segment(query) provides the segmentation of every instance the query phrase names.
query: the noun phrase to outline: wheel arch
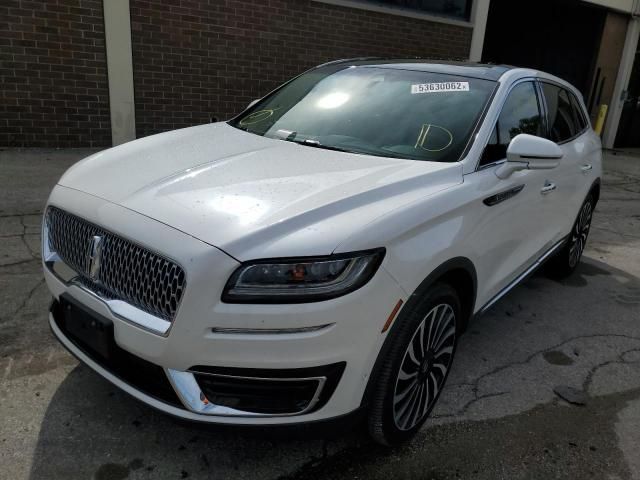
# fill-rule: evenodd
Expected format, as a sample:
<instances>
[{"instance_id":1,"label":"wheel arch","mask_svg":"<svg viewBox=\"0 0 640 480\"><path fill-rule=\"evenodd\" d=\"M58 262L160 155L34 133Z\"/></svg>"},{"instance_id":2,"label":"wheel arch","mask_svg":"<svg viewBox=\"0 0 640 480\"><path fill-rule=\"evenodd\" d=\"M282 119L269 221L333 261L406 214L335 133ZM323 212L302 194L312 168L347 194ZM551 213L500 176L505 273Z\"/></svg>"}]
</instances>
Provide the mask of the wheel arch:
<instances>
[{"instance_id":1,"label":"wheel arch","mask_svg":"<svg viewBox=\"0 0 640 480\"><path fill-rule=\"evenodd\" d=\"M596 206L599 200L600 196L601 182L600 178L597 178L592 184L589 191L589 194L593 195L594 199L594 207Z\"/></svg>"},{"instance_id":2,"label":"wheel arch","mask_svg":"<svg viewBox=\"0 0 640 480\"><path fill-rule=\"evenodd\" d=\"M462 257L457 257L446 262L435 270L421 283L412 296L423 292L436 282L440 282L448 284L455 289L459 296L462 304L463 312L462 332L466 328L474 310L477 291L477 275L474 264L468 258Z\"/></svg>"},{"instance_id":3,"label":"wheel arch","mask_svg":"<svg viewBox=\"0 0 640 480\"><path fill-rule=\"evenodd\" d=\"M361 402L361 407L366 406L374 387L384 359L389 351L395 331L400 322L398 321L401 316L409 313L422 295L433 285L440 282L450 285L459 295L463 310L463 322L461 326L461 333L466 328L474 310L477 291L477 275L475 267L472 261L465 257L455 257L443 263L433 270L419 285L407 300L394 321L385 339L376 359L367 383Z\"/></svg>"}]
</instances>

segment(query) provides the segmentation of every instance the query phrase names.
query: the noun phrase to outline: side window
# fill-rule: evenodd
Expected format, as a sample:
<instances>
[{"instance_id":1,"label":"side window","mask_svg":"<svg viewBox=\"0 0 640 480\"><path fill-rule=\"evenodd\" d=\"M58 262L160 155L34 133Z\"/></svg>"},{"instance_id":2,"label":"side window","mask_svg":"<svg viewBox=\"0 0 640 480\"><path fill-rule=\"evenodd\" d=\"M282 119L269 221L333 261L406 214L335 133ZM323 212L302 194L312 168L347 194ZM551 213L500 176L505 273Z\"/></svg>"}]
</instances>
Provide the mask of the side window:
<instances>
[{"instance_id":1,"label":"side window","mask_svg":"<svg viewBox=\"0 0 640 480\"><path fill-rule=\"evenodd\" d=\"M550 130L550 139L555 142L559 143L567 140L573 137L582 130L578 122L578 118L570 100L569 93L560 87L543 82L542 87L548 111L548 119Z\"/></svg>"},{"instance_id":2,"label":"side window","mask_svg":"<svg viewBox=\"0 0 640 480\"><path fill-rule=\"evenodd\" d=\"M524 133L538 136L542 136L542 125L539 105L535 87L533 82L524 82L513 88L504 104L496 125L480 161L480 165L484 165L505 159L508 146L511 140L519 134Z\"/></svg>"},{"instance_id":3,"label":"side window","mask_svg":"<svg viewBox=\"0 0 640 480\"><path fill-rule=\"evenodd\" d=\"M574 94L570 93L571 102L573 107L575 116L576 116L578 127L580 132L584 130L588 126L588 121L580 104L578 100Z\"/></svg>"}]
</instances>

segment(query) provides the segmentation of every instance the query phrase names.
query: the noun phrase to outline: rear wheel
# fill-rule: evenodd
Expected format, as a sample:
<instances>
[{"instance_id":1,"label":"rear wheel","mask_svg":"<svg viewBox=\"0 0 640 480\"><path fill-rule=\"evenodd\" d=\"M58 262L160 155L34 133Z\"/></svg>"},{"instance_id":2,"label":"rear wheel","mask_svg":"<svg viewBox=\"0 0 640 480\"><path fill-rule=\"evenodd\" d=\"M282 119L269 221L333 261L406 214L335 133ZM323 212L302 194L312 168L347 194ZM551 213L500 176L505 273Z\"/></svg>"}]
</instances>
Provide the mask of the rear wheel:
<instances>
[{"instance_id":1,"label":"rear wheel","mask_svg":"<svg viewBox=\"0 0 640 480\"><path fill-rule=\"evenodd\" d=\"M430 290L410 311L403 313L393 334L392 343L380 371L371 401L368 420L370 433L377 442L386 445L395 445L411 438L425 422L439 397L449 373L456 347L461 316L460 302L456 291L447 284L436 284Z\"/></svg>"},{"instance_id":2,"label":"rear wheel","mask_svg":"<svg viewBox=\"0 0 640 480\"><path fill-rule=\"evenodd\" d=\"M584 250L590 229L594 206L594 196L590 194L584 202L570 234L566 244L557 255L550 259L547 265L546 270L552 277L561 278L569 276L576 268L582 256Z\"/></svg>"}]
</instances>

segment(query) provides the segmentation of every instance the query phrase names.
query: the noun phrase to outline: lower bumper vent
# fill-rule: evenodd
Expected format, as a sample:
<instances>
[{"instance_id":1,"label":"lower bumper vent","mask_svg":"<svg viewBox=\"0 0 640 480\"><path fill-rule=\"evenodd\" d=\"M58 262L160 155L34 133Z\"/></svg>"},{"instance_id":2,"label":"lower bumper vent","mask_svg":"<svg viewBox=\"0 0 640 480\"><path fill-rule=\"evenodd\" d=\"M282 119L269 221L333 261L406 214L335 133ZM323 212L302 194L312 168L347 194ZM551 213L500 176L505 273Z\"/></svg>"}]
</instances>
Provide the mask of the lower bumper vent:
<instances>
[{"instance_id":1,"label":"lower bumper vent","mask_svg":"<svg viewBox=\"0 0 640 480\"><path fill-rule=\"evenodd\" d=\"M345 362L327 366L302 369L250 369L222 368L199 366L190 368L202 392L210 403L249 413L265 415L287 415L309 413L322 407L333 394L345 367Z\"/></svg>"}]
</instances>

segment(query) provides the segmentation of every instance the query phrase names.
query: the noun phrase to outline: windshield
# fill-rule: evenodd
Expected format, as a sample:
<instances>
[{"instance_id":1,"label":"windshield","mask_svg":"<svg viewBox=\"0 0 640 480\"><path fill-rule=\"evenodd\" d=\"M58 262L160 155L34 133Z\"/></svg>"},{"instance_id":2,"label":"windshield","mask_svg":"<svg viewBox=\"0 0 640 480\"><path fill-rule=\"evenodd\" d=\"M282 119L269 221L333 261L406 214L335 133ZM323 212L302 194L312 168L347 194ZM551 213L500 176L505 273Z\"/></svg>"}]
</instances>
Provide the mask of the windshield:
<instances>
[{"instance_id":1,"label":"windshield","mask_svg":"<svg viewBox=\"0 0 640 480\"><path fill-rule=\"evenodd\" d=\"M451 162L460 160L478 119L496 85L493 81L435 73L366 66L329 66L315 69L300 76L265 98L228 123L233 126L258 135L292 141L314 147L397 158L444 162Z\"/></svg>"}]
</instances>

